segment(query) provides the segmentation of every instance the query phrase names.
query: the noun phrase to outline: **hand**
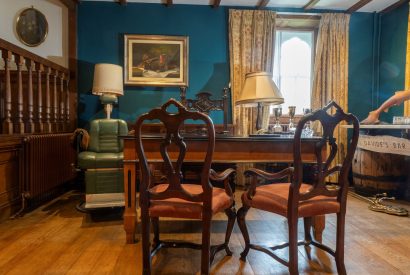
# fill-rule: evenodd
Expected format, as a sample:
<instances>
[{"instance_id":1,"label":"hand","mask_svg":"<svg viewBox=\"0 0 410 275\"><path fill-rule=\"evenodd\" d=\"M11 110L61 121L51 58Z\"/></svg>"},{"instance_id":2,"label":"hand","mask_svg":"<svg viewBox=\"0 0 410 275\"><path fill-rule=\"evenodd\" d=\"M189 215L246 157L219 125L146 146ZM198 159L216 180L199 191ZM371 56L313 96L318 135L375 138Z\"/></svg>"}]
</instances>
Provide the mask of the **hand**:
<instances>
[{"instance_id":1,"label":"hand","mask_svg":"<svg viewBox=\"0 0 410 275\"><path fill-rule=\"evenodd\" d=\"M362 121L361 120L361 124L376 124L380 122L379 119L379 113L375 111L371 111L373 112L370 112L367 118Z\"/></svg>"}]
</instances>

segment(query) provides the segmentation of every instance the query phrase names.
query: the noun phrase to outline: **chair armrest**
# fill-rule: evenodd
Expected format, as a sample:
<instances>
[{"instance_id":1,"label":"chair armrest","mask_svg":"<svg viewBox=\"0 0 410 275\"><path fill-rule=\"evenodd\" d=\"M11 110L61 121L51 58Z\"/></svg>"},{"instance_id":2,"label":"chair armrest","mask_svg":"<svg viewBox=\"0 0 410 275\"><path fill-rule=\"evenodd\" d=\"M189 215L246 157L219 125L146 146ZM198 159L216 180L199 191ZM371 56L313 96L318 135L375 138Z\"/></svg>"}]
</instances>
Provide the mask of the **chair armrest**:
<instances>
[{"instance_id":1,"label":"chair armrest","mask_svg":"<svg viewBox=\"0 0 410 275\"><path fill-rule=\"evenodd\" d=\"M218 181L222 181L229 177L232 173L235 173L235 170L231 168L229 168L224 171L220 173L218 173L212 169L210 169L210 175L209 175L211 180Z\"/></svg>"},{"instance_id":2,"label":"chair armrest","mask_svg":"<svg viewBox=\"0 0 410 275\"><path fill-rule=\"evenodd\" d=\"M288 176L293 174L294 169L293 167L289 167L277 173L272 173L266 172L262 170L254 168L251 168L245 171L244 174L247 177L260 177L267 180L271 180L280 179Z\"/></svg>"},{"instance_id":3,"label":"chair armrest","mask_svg":"<svg viewBox=\"0 0 410 275\"><path fill-rule=\"evenodd\" d=\"M218 181L223 181L224 185L224 188L227 194L232 197L233 195L232 189L231 188L229 184L229 177L235 173L237 171L233 170L235 169L229 168L224 171L220 173L215 172L213 169L210 169L209 177L211 180Z\"/></svg>"},{"instance_id":4,"label":"chair armrest","mask_svg":"<svg viewBox=\"0 0 410 275\"><path fill-rule=\"evenodd\" d=\"M244 174L247 177L252 177L251 183L247 191L246 190L246 195L249 200L253 200L252 199L255 194L257 185L257 178L260 177L267 180L281 179L290 175L293 175L294 169L293 167L289 167L277 173L269 173L259 169L253 168L251 168L245 171Z\"/></svg>"}]
</instances>

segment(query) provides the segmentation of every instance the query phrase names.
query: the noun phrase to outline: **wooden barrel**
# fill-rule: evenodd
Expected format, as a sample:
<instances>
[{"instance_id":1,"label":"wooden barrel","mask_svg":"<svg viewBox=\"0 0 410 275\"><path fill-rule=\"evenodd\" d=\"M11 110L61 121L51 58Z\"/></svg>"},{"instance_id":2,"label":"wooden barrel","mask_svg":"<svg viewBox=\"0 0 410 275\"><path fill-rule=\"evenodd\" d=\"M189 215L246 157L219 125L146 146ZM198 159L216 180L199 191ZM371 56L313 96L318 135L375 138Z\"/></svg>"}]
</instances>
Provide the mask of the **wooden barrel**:
<instances>
[{"instance_id":1,"label":"wooden barrel","mask_svg":"<svg viewBox=\"0 0 410 275\"><path fill-rule=\"evenodd\" d=\"M357 193L365 196L369 196L386 192L390 196L394 196L397 198L402 198L406 197L407 176L409 173L410 166L405 156L401 155L375 152L357 148L353 160L352 167L354 188Z\"/></svg>"}]
</instances>

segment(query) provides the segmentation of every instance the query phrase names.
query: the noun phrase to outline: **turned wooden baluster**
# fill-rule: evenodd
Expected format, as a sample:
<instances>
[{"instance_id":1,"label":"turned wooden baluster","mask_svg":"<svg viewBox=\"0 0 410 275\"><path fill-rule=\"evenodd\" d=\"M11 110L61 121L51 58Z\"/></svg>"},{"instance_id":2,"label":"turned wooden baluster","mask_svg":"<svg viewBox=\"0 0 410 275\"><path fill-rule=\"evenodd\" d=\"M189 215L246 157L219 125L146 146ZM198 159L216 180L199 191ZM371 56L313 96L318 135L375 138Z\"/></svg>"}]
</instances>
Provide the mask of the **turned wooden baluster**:
<instances>
[{"instance_id":1,"label":"turned wooden baluster","mask_svg":"<svg viewBox=\"0 0 410 275\"><path fill-rule=\"evenodd\" d=\"M28 103L27 108L28 106L28 116L25 128L25 132L28 133L34 133L35 130L34 125L33 114L34 110L33 101L33 68L35 65L34 61L30 60L31 59L26 59L26 65L28 73L28 84L27 89L28 100L27 98Z\"/></svg>"},{"instance_id":2,"label":"turned wooden baluster","mask_svg":"<svg viewBox=\"0 0 410 275\"><path fill-rule=\"evenodd\" d=\"M17 112L16 117L14 123L14 133L20 133L20 134L24 133L23 111L23 90L22 69L23 64L24 66L25 61L23 56L19 55L15 55L15 62L17 66L18 85L17 96L18 96L17 101Z\"/></svg>"},{"instance_id":3,"label":"turned wooden baluster","mask_svg":"<svg viewBox=\"0 0 410 275\"><path fill-rule=\"evenodd\" d=\"M41 76L42 72L44 69L43 65L39 63L36 63L37 79L37 94L38 98L37 103L37 108L36 127L36 131L41 133L42 132L44 131L44 128L42 120L43 119L42 114L42 78Z\"/></svg>"},{"instance_id":4,"label":"turned wooden baluster","mask_svg":"<svg viewBox=\"0 0 410 275\"><path fill-rule=\"evenodd\" d=\"M53 118L52 122L54 131L59 131L58 126L58 110L57 85L58 70L55 70L53 76L54 76L53 89Z\"/></svg>"},{"instance_id":5,"label":"turned wooden baluster","mask_svg":"<svg viewBox=\"0 0 410 275\"><path fill-rule=\"evenodd\" d=\"M59 128L61 131L65 131L67 130L66 127L64 119L65 119L65 111L64 92L64 79L65 75L66 74L62 73L60 75L60 111L59 124Z\"/></svg>"},{"instance_id":6,"label":"turned wooden baluster","mask_svg":"<svg viewBox=\"0 0 410 275\"><path fill-rule=\"evenodd\" d=\"M50 119L51 112L50 99L50 79L51 69L52 68L48 67L46 69L46 95L45 118L45 132L49 133L52 132L51 124Z\"/></svg>"},{"instance_id":7,"label":"turned wooden baluster","mask_svg":"<svg viewBox=\"0 0 410 275\"><path fill-rule=\"evenodd\" d=\"M69 82L69 76L67 76L65 88L66 90L66 106L65 110L66 112L65 121L66 129L67 131L71 130L70 127L70 103Z\"/></svg>"},{"instance_id":8,"label":"turned wooden baluster","mask_svg":"<svg viewBox=\"0 0 410 275\"><path fill-rule=\"evenodd\" d=\"M2 52L2 58L4 59L5 81L5 115L2 126L3 127L2 132L4 134L12 134L13 132L13 126L11 118L12 101L11 94L10 68L10 65L12 57L12 52L10 51L5 50L3 51Z\"/></svg>"}]
</instances>

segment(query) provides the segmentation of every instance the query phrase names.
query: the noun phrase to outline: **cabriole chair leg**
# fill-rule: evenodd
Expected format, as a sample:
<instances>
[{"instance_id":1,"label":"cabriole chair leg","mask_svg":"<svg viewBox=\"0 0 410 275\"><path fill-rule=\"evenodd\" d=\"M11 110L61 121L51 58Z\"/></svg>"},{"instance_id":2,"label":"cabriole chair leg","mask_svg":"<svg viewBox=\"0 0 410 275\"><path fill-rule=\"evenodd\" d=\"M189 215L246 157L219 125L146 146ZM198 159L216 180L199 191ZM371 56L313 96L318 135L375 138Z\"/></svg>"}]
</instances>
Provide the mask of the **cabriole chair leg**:
<instances>
[{"instance_id":1,"label":"cabriole chair leg","mask_svg":"<svg viewBox=\"0 0 410 275\"><path fill-rule=\"evenodd\" d=\"M225 249L226 253L228 256L232 256L232 252L229 247L229 242L234 225L236 217L236 212L234 207L232 205L232 207L225 210L225 212L228 218L228 222L227 227L225 239Z\"/></svg>"},{"instance_id":2,"label":"cabriole chair leg","mask_svg":"<svg viewBox=\"0 0 410 275\"><path fill-rule=\"evenodd\" d=\"M238 210L237 214L237 218L238 224L244 239L245 243L245 247L244 251L239 255L241 255L240 259L243 261L246 261L246 258L250 248L250 241L248 232L245 220L245 217L249 209L249 206L244 205Z\"/></svg>"}]
</instances>

